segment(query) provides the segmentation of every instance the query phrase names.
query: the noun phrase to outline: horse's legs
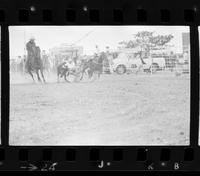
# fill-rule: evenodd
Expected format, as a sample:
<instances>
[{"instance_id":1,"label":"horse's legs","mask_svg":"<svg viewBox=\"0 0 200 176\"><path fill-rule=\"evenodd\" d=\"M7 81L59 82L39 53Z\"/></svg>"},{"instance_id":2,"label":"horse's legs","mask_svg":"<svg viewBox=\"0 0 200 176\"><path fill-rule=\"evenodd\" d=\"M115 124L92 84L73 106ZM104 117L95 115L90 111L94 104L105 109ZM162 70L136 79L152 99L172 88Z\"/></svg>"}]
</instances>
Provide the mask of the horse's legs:
<instances>
[{"instance_id":1,"label":"horse's legs","mask_svg":"<svg viewBox=\"0 0 200 176\"><path fill-rule=\"evenodd\" d=\"M68 81L66 77L66 72L64 75L64 79L67 83Z\"/></svg>"},{"instance_id":2,"label":"horse's legs","mask_svg":"<svg viewBox=\"0 0 200 176\"><path fill-rule=\"evenodd\" d=\"M60 75L58 71L57 72L57 81L59 84L59 77Z\"/></svg>"},{"instance_id":3,"label":"horse's legs","mask_svg":"<svg viewBox=\"0 0 200 176\"><path fill-rule=\"evenodd\" d=\"M85 73L86 75L86 69L83 69L80 71L81 75L80 80L82 80L84 75Z\"/></svg>"},{"instance_id":4,"label":"horse's legs","mask_svg":"<svg viewBox=\"0 0 200 176\"><path fill-rule=\"evenodd\" d=\"M89 79L90 74L90 70L87 70L87 75Z\"/></svg>"},{"instance_id":5,"label":"horse's legs","mask_svg":"<svg viewBox=\"0 0 200 176\"><path fill-rule=\"evenodd\" d=\"M44 70L40 69L40 72L42 76L43 82L46 82L44 76L43 71Z\"/></svg>"},{"instance_id":6,"label":"horse's legs","mask_svg":"<svg viewBox=\"0 0 200 176\"><path fill-rule=\"evenodd\" d=\"M83 74L85 73L81 72L81 75L80 80L84 79L83 78Z\"/></svg>"},{"instance_id":7,"label":"horse's legs","mask_svg":"<svg viewBox=\"0 0 200 176\"><path fill-rule=\"evenodd\" d=\"M88 76L90 80L93 75L93 72L95 71L92 70L88 70Z\"/></svg>"},{"instance_id":8,"label":"horse's legs","mask_svg":"<svg viewBox=\"0 0 200 176\"><path fill-rule=\"evenodd\" d=\"M94 71L91 71L90 76L91 79L94 73Z\"/></svg>"},{"instance_id":9,"label":"horse's legs","mask_svg":"<svg viewBox=\"0 0 200 176\"><path fill-rule=\"evenodd\" d=\"M41 82L41 80L39 74L39 70L37 68L36 72L37 76L39 82Z\"/></svg>"},{"instance_id":10,"label":"horse's legs","mask_svg":"<svg viewBox=\"0 0 200 176\"><path fill-rule=\"evenodd\" d=\"M80 80L82 80L84 75L85 73L86 75L86 71L84 70L85 71L81 71L81 76Z\"/></svg>"},{"instance_id":11,"label":"horse's legs","mask_svg":"<svg viewBox=\"0 0 200 176\"><path fill-rule=\"evenodd\" d=\"M31 71L29 69L28 72L31 76L34 82L35 82L34 77Z\"/></svg>"}]
</instances>

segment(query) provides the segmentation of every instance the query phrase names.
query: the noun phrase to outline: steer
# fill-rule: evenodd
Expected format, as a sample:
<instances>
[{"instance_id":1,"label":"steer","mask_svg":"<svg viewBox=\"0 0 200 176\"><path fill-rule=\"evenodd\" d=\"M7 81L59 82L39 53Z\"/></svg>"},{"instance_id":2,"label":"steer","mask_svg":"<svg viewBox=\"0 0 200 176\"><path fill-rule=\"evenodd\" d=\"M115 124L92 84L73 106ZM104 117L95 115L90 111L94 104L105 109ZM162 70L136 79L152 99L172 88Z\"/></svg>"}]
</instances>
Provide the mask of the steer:
<instances>
[{"instance_id":1,"label":"steer","mask_svg":"<svg viewBox=\"0 0 200 176\"><path fill-rule=\"evenodd\" d=\"M62 77L60 78L64 77L65 81L68 82L69 82L66 78L66 77L69 73L69 69L66 65L65 67L65 62L61 63L59 66L58 64L57 71L57 82L59 82L59 78Z\"/></svg>"}]
</instances>

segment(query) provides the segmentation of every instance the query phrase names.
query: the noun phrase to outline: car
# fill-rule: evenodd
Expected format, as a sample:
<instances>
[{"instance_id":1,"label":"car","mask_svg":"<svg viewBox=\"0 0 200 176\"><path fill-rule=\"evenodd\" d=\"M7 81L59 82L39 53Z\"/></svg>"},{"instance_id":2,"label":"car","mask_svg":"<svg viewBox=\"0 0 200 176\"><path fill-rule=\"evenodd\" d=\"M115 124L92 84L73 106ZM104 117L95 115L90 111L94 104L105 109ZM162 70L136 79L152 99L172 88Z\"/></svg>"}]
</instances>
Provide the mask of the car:
<instances>
[{"instance_id":1,"label":"car","mask_svg":"<svg viewBox=\"0 0 200 176\"><path fill-rule=\"evenodd\" d=\"M144 72L155 72L160 69L163 69L165 66L165 59L163 58L154 58L150 57L146 58L143 58L143 60L145 63L146 64L142 64L142 62L140 58L134 54L126 53L120 53L117 58L113 60L113 71L117 73L118 74L123 74L127 72L134 72L134 70L137 71L142 66Z\"/></svg>"}]
</instances>

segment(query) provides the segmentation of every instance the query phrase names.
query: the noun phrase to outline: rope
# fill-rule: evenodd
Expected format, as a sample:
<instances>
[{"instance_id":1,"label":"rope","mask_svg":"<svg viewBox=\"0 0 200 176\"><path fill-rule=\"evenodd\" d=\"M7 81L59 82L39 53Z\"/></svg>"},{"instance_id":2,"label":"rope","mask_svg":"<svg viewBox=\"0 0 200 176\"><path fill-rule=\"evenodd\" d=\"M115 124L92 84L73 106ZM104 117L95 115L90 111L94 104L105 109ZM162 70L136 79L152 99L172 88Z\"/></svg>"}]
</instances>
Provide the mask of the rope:
<instances>
[{"instance_id":1,"label":"rope","mask_svg":"<svg viewBox=\"0 0 200 176\"><path fill-rule=\"evenodd\" d=\"M87 33L81 38L72 44L73 45L74 45L82 40L90 35L95 29L92 30Z\"/></svg>"}]
</instances>

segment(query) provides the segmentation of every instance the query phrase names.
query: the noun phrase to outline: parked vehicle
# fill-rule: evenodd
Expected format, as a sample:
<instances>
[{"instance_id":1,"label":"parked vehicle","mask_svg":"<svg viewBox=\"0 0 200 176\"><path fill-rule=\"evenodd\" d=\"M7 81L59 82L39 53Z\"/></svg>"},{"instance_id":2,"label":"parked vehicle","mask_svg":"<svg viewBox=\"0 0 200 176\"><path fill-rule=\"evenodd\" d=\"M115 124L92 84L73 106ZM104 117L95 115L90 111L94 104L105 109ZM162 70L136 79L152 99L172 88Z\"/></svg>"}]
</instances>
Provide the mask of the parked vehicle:
<instances>
[{"instance_id":1,"label":"parked vehicle","mask_svg":"<svg viewBox=\"0 0 200 176\"><path fill-rule=\"evenodd\" d=\"M155 72L160 69L164 69L165 67L165 59L163 58L153 58L151 57L147 58L143 58L143 60L145 63L146 64L142 64L142 62L140 58L135 54L125 53L120 53L116 59L114 59L113 69L116 73L121 74L123 74L129 71L134 72L134 70L137 71L142 66L144 72Z\"/></svg>"}]
</instances>

